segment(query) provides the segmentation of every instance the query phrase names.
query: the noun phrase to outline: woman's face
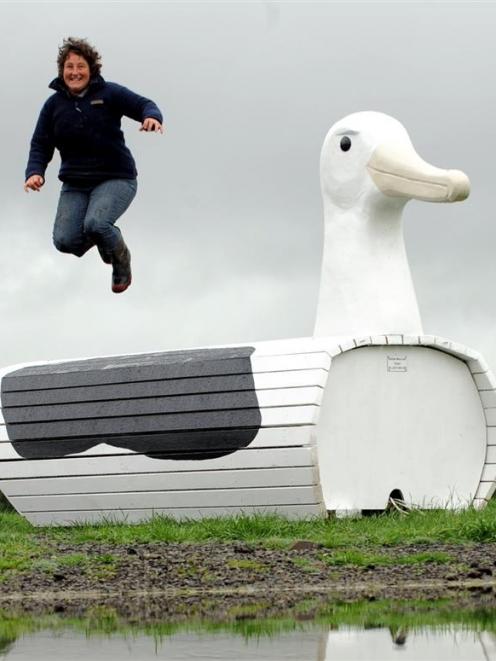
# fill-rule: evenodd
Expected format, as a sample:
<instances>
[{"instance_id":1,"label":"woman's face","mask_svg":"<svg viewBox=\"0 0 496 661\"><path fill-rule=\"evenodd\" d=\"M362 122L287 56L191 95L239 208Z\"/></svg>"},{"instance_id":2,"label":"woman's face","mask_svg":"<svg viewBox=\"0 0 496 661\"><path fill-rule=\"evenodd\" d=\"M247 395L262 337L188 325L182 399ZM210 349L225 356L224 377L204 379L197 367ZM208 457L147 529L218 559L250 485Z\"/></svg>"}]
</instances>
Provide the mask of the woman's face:
<instances>
[{"instance_id":1,"label":"woman's face","mask_svg":"<svg viewBox=\"0 0 496 661\"><path fill-rule=\"evenodd\" d=\"M64 82L69 91L74 94L79 94L88 86L90 79L90 68L87 61L81 56L73 52L69 52L64 62L63 75Z\"/></svg>"}]
</instances>

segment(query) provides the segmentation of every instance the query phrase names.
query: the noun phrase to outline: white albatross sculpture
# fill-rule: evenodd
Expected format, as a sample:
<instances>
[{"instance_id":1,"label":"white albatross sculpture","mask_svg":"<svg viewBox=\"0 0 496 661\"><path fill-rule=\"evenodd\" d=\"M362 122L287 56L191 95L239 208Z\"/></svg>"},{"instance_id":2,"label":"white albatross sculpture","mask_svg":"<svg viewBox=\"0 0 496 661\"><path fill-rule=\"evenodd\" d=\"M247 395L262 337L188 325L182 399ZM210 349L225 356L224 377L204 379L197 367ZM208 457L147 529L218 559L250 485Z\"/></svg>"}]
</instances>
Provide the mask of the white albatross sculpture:
<instances>
[{"instance_id":1,"label":"white albatross sculpture","mask_svg":"<svg viewBox=\"0 0 496 661\"><path fill-rule=\"evenodd\" d=\"M0 369L0 489L16 509L36 525L57 525L113 519L138 522L157 515L188 518L269 512L292 517L343 515L386 508L392 498L425 508L484 506L496 490L496 380L478 352L445 339L423 334L403 241L401 213L407 200L454 201L468 197L469 179L462 172L432 168L415 153L405 130L394 118L375 112L361 112L345 118L331 128L322 148L321 171L325 229L321 288L315 336L244 344L16 365Z\"/></svg>"},{"instance_id":2,"label":"white albatross sculpture","mask_svg":"<svg viewBox=\"0 0 496 661\"><path fill-rule=\"evenodd\" d=\"M416 153L406 130L399 121L383 113L367 111L352 114L334 124L328 132L322 148L320 165L325 229L320 288L315 329L315 336L355 336L397 333L421 335L423 331L416 297L405 250L401 214L408 199L438 202L460 201L468 197L470 185L467 176L458 170L443 170L428 164Z\"/></svg>"}]
</instances>

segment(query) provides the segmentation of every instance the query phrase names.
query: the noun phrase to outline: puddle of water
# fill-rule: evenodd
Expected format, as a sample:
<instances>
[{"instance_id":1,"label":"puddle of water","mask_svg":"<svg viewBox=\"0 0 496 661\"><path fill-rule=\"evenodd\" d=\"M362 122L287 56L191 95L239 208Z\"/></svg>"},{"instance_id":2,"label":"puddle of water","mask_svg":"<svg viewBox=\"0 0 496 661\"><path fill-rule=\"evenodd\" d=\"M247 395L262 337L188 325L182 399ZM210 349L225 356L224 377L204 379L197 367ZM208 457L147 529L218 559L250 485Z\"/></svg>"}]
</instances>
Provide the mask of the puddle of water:
<instances>
[{"instance_id":1,"label":"puddle of water","mask_svg":"<svg viewBox=\"0 0 496 661\"><path fill-rule=\"evenodd\" d=\"M254 604L237 606L236 613L224 620L186 619L161 618L156 609L152 619L143 603L141 611L136 609L125 615L115 606L72 604L72 612L57 613L55 605L49 612L35 616L21 612L0 611L0 661L124 661L129 658L135 661L164 660L253 661L390 661L496 661L496 606L493 601L482 606L446 600L437 601L380 601L351 603L306 601L300 603L291 616L276 618L267 617L265 612L257 612Z\"/></svg>"},{"instance_id":2,"label":"puddle of water","mask_svg":"<svg viewBox=\"0 0 496 661\"><path fill-rule=\"evenodd\" d=\"M496 658L496 637L493 633L464 630L459 627L451 627L440 630L425 628L414 631L400 630L393 631L387 628L365 629L346 627L330 630L322 626L308 626L302 630L282 633L272 636L245 638L239 635L219 632L178 633L159 639L144 635L132 637L116 634L108 636L87 637L83 633L69 630L61 632L43 631L22 636L0 651L0 659L11 661L55 661L59 660L70 661L124 661L128 659L143 661L169 660L242 661L254 660L261 661L291 660L306 661L411 661L444 661L487 661Z\"/></svg>"}]
</instances>

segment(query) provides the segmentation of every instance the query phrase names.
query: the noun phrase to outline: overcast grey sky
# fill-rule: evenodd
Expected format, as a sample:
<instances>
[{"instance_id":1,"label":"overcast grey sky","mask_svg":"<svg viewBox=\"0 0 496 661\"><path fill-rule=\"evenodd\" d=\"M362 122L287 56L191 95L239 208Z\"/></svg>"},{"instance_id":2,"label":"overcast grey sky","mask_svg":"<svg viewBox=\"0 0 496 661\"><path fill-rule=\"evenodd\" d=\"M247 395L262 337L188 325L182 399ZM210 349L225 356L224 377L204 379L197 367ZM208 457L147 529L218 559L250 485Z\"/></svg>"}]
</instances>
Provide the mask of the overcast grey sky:
<instances>
[{"instance_id":1,"label":"overcast grey sky","mask_svg":"<svg viewBox=\"0 0 496 661\"><path fill-rule=\"evenodd\" d=\"M3 63L0 75L2 94L1 157L0 365L36 360L161 350L312 335L317 298L322 238L322 213L319 180L319 154L324 137L333 122L354 111L377 110L393 115L405 125L420 156L438 166L465 170L472 182L471 197L463 204L445 205L410 202L404 210L406 245L426 332L439 334L477 349L496 370L495 230L493 216L496 87L494 83L496 4L474 2L348 2L195 2L0 3ZM126 137L139 169L139 195L120 222L133 256L133 286L122 296L110 292L110 269L101 262L95 249L82 259L58 253L51 245L51 229L59 191L57 156L49 167L43 192L25 194L22 187L30 137L56 68L57 48L68 35L86 37L103 53L103 76L152 98L164 111L167 129L164 136L139 133L137 123L124 119Z\"/></svg>"}]
</instances>

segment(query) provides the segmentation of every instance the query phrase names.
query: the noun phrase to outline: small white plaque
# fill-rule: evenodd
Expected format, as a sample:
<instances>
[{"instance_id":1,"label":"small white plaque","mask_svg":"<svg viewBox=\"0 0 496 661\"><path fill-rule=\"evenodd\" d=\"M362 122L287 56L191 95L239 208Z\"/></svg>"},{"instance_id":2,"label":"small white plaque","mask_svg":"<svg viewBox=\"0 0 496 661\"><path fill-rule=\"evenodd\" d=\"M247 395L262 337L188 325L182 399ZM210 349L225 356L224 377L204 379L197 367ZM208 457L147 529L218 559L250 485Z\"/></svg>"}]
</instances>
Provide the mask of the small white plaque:
<instances>
[{"instance_id":1,"label":"small white plaque","mask_svg":"<svg viewBox=\"0 0 496 661\"><path fill-rule=\"evenodd\" d=\"M395 355L397 356L387 355L387 372L408 372L407 361L407 355Z\"/></svg>"}]
</instances>

